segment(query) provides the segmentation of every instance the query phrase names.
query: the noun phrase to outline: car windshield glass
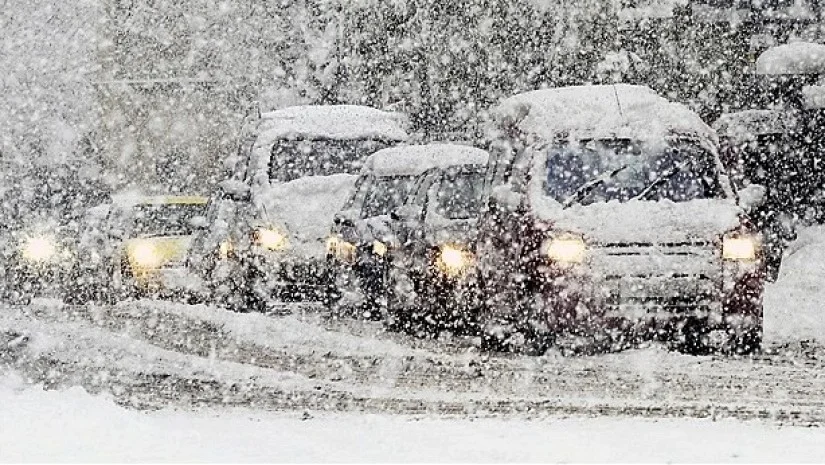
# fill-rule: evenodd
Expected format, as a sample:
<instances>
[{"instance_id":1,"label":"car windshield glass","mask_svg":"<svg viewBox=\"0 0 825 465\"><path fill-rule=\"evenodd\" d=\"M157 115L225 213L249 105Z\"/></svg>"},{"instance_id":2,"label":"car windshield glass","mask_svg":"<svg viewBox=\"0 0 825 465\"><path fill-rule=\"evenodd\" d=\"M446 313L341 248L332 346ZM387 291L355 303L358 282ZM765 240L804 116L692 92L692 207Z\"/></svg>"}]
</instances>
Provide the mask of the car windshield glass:
<instances>
[{"instance_id":1,"label":"car windshield glass","mask_svg":"<svg viewBox=\"0 0 825 465\"><path fill-rule=\"evenodd\" d=\"M367 218L382 215L387 215L395 209L401 206L406 200L413 186L415 180L415 176L390 176L378 177L371 183L363 204L361 211L361 218Z\"/></svg>"},{"instance_id":2,"label":"car windshield glass","mask_svg":"<svg viewBox=\"0 0 825 465\"><path fill-rule=\"evenodd\" d=\"M360 170L364 159L379 150L388 146L386 142L375 140L283 140L278 142L272 147L269 171L270 180L281 182L287 182L307 176L324 176L342 173L357 174Z\"/></svg>"},{"instance_id":3,"label":"car windshield glass","mask_svg":"<svg viewBox=\"0 0 825 465\"><path fill-rule=\"evenodd\" d=\"M436 213L449 219L469 219L479 217L483 199L484 175L480 172L462 172L453 177L446 177L442 182L436 195L435 204Z\"/></svg>"},{"instance_id":4,"label":"car windshield glass","mask_svg":"<svg viewBox=\"0 0 825 465\"><path fill-rule=\"evenodd\" d=\"M546 160L545 194L562 203L575 199L575 203L586 204L616 200L622 202L642 196L646 200L668 200L680 202L696 199L720 197L724 195L718 180L718 174L711 154L692 143L684 142L656 146L638 143L624 139L588 140L575 145L555 146L549 149Z\"/></svg>"},{"instance_id":5,"label":"car windshield glass","mask_svg":"<svg viewBox=\"0 0 825 465\"><path fill-rule=\"evenodd\" d=\"M158 205L141 205L136 207L133 234L135 236L165 236L188 235L193 234L193 228L190 222L194 217L205 215L205 205L197 204L162 204Z\"/></svg>"}]
</instances>

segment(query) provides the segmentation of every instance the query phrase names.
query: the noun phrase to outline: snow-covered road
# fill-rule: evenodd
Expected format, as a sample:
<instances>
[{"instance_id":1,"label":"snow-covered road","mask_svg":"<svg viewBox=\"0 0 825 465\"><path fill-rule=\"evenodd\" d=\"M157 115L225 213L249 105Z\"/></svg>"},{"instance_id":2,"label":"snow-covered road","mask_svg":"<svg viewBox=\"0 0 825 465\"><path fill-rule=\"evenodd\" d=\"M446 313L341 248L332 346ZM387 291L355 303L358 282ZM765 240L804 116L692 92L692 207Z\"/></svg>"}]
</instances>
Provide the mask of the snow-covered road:
<instances>
[{"instance_id":1,"label":"snow-covered road","mask_svg":"<svg viewBox=\"0 0 825 465\"><path fill-rule=\"evenodd\" d=\"M14 376L0 375L0 404L4 405L0 421L0 462L72 461L76 462L267 461L328 461L443 462L447 461L496 462L558 461L755 462L812 462L825 460L825 432L820 428L783 427L757 422L699 419L558 418L537 420L499 419L424 418L403 416L314 413L268 413L244 409L220 410L140 412L117 407L108 396L92 396L77 387L62 391L43 391L25 384Z\"/></svg>"},{"instance_id":2,"label":"snow-covered road","mask_svg":"<svg viewBox=\"0 0 825 465\"><path fill-rule=\"evenodd\" d=\"M785 424L825 424L825 354L818 347L784 346L758 358L695 357L674 353L657 346L592 357L568 357L554 352L542 357L487 356L463 341L419 341L383 331L378 323L327 320L315 312L273 317L253 314L234 314L217 308L147 301L108 307L70 307L56 304L10 307L0 313L0 334L5 334L6 350L0 350L0 357L26 377L51 387L82 386L91 392L110 392L120 404L142 408L242 406L264 410L456 415L478 417L548 417L564 415L627 417L676 417L762 419Z\"/></svg>"}]
</instances>

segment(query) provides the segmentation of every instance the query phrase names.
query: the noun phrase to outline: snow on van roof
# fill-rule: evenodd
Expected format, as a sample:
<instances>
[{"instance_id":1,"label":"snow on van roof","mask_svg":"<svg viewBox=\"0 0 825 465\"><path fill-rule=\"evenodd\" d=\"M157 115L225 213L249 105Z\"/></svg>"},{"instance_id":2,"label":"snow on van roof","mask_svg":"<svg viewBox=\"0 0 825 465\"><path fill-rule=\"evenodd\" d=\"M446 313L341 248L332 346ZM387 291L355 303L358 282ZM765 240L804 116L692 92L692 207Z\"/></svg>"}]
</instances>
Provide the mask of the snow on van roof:
<instances>
[{"instance_id":1,"label":"snow on van roof","mask_svg":"<svg viewBox=\"0 0 825 465\"><path fill-rule=\"evenodd\" d=\"M408 135L403 127L403 116L397 113L387 112L364 106L350 105L306 105L289 107L262 114L259 129L260 137L268 142L278 139L290 138L331 139L367 139L372 138L393 141L402 141L407 139Z\"/></svg>"},{"instance_id":2,"label":"snow on van roof","mask_svg":"<svg viewBox=\"0 0 825 465\"><path fill-rule=\"evenodd\" d=\"M457 165L486 164L490 155L484 150L464 145L440 143L431 143L433 144L419 145L399 146L381 150L370 156L365 163L364 171L370 171L379 176L408 175L418 175L431 168L444 168Z\"/></svg>"},{"instance_id":3,"label":"snow on van roof","mask_svg":"<svg viewBox=\"0 0 825 465\"><path fill-rule=\"evenodd\" d=\"M759 56L756 63L756 73L762 75L815 74L825 74L825 45L805 42L796 42L770 48Z\"/></svg>"},{"instance_id":4,"label":"snow on van roof","mask_svg":"<svg viewBox=\"0 0 825 465\"><path fill-rule=\"evenodd\" d=\"M699 116L684 105L666 100L645 86L617 84L577 86L540 90L519 94L504 100L494 112L501 126L515 125L520 131L538 136L546 141L569 137L585 138L618 137L640 140L656 140L675 134L696 136L713 147L717 139L715 132L701 120Z\"/></svg>"},{"instance_id":5,"label":"snow on van roof","mask_svg":"<svg viewBox=\"0 0 825 465\"><path fill-rule=\"evenodd\" d=\"M778 110L746 110L738 112L722 114L713 124L713 128L719 133L720 137L725 137L734 141L744 141L753 139L758 135L788 133L793 130L796 123L795 118L786 111Z\"/></svg>"}]
</instances>

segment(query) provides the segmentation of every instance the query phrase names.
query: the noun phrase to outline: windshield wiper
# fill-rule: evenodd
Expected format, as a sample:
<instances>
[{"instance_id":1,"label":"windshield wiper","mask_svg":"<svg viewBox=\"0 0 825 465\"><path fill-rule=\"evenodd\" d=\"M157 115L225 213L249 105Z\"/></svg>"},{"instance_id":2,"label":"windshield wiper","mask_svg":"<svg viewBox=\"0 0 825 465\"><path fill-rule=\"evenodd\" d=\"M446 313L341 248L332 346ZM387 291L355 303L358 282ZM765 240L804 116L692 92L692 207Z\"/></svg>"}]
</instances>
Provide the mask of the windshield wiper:
<instances>
[{"instance_id":1,"label":"windshield wiper","mask_svg":"<svg viewBox=\"0 0 825 465\"><path fill-rule=\"evenodd\" d=\"M620 167L605 173L598 177L587 182L581 186L562 203L564 210L573 204L580 201L592 192L595 188L611 179L628 167L626 164Z\"/></svg>"},{"instance_id":2,"label":"windshield wiper","mask_svg":"<svg viewBox=\"0 0 825 465\"><path fill-rule=\"evenodd\" d=\"M689 162L690 161L687 160L675 166L662 174L647 186L638 194L630 199L630 201L644 199L652 191L660 185L668 180L683 169L688 166Z\"/></svg>"}]
</instances>

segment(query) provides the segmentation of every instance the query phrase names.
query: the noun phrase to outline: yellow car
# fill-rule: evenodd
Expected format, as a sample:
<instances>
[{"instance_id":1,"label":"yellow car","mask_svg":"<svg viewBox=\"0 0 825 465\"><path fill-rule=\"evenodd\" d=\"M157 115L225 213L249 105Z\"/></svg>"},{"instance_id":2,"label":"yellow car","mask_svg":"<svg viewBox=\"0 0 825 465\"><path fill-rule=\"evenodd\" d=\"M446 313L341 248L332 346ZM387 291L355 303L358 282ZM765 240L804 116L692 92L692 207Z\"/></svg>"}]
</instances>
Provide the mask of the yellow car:
<instances>
[{"instance_id":1,"label":"yellow car","mask_svg":"<svg viewBox=\"0 0 825 465\"><path fill-rule=\"evenodd\" d=\"M188 289L186 282L188 275L185 265L185 261L195 230L205 225L205 213L207 198L198 196L160 196L144 198L134 204L125 215L122 245L118 254L119 267L115 267L114 285L128 295L139 295L151 292L172 292Z\"/></svg>"}]
</instances>

